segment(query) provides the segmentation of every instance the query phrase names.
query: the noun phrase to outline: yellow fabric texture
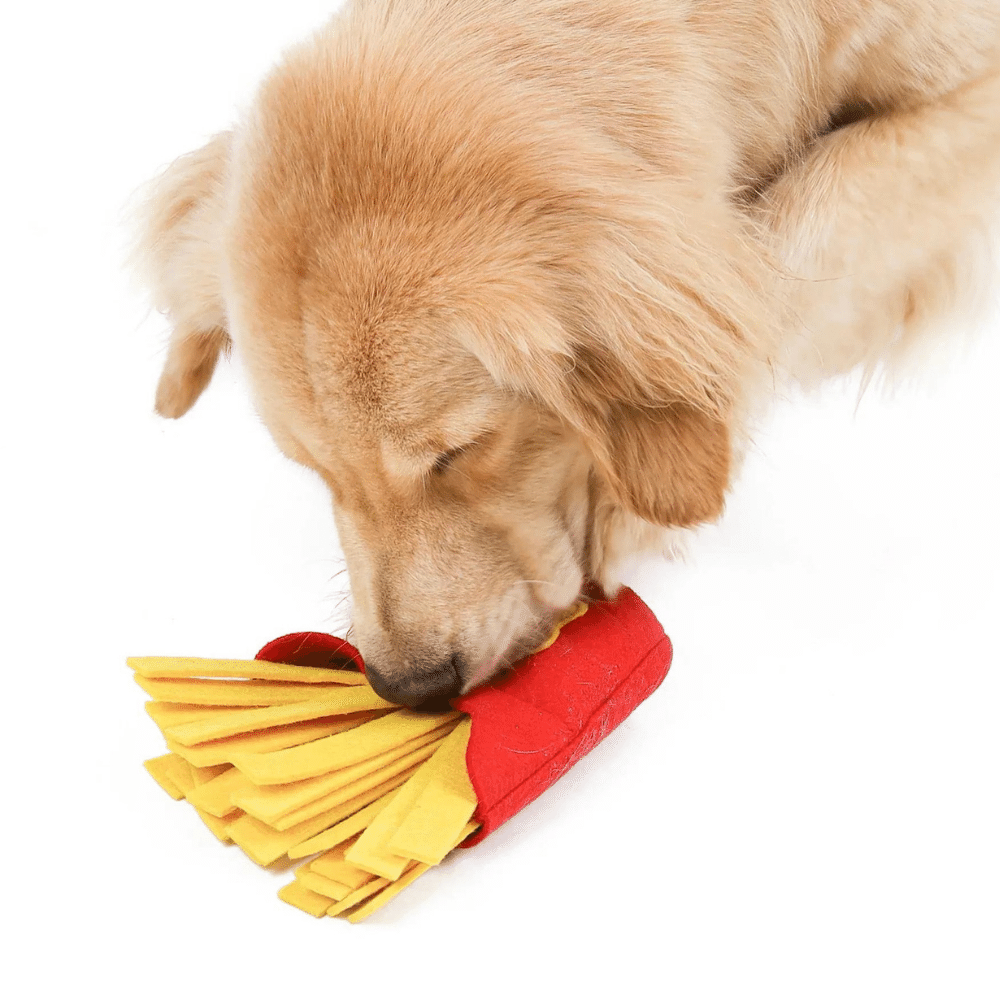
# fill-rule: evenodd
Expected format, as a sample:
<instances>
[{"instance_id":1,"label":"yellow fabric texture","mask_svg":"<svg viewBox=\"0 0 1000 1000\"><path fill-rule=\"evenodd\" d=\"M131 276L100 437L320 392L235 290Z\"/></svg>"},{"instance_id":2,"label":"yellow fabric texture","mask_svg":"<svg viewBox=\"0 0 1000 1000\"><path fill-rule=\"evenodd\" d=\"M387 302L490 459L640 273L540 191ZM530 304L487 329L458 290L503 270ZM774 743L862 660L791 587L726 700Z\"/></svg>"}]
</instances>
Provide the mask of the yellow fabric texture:
<instances>
[{"instance_id":1,"label":"yellow fabric texture","mask_svg":"<svg viewBox=\"0 0 1000 1000\"><path fill-rule=\"evenodd\" d=\"M153 698L146 710L164 735L169 752L144 763L149 773L174 800L186 799L216 838L236 846L261 867L285 859L307 859L278 894L283 901L314 916L342 916L357 923L378 910L475 832L476 797L464 765L472 721L458 712L424 713L401 708L377 696L360 673L255 661L192 658L138 657L127 660L139 685ZM554 642L560 627L586 610L579 604L559 624L542 649Z\"/></svg>"},{"instance_id":2,"label":"yellow fabric texture","mask_svg":"<svg viewBox=\"0 0 1000 1000\"><path fill-rule=\"evenodd\" d=\"M330 913L356 922L381 907L430 866L424 859L446 840L451 848L476 829L468 820L477 803L463 766L470 721L456 712L421 713L397 707L377 696L358 673L250 661L143 657L128 660L138 684L153 698L146 709L163 734L170 752L145 762L149 773L173 799L186 799L220 842L236 845L258 865L269 866L284 857L308 859L295 871L295 880L278 892L282 900L316 917ZM386 843L409 819L406 803L421 809L422 821L408 824L430 841L424 848L419 835L413 838L421 858L387 852ZM431 819L436 793L444 805L440 830ZM455 809L455 789L465 788L466 800Z\"/></svg>"}]
</instances>

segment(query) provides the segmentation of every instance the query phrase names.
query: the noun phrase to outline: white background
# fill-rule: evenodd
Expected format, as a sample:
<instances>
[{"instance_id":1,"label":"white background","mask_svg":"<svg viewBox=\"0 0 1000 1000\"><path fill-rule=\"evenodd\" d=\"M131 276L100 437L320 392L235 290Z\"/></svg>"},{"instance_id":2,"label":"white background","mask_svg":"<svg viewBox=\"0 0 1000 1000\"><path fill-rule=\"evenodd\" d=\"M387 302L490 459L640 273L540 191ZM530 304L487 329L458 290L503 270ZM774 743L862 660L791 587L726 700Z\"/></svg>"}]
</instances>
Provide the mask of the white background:
<instances>
[{"instance_id":1,"label":"white background","mask_svg":"<svg viewBox=\"0 0 1000 1000\"><path fill-rule=\"evenodd\" d=\"M5 978L15 996L357 996L779 998L996 997L1000 991L998 568L1000 318L932 384L889 401L839 388L781 406L760 440L721 525L703 532L687 563L645 565L633 578L676 642L675 666L662 689L560 784L486 842L426 876L365 925L312 919L275 899L281 879L214 841L187 806L170 801L140 766L162 746L123 660L129 654L249 656L267 639L292 630L339 628L345 583L323 488L280 456L250 409L237 366L225 367L189 417L170 424L150 412L166 328L129 289L122 273L122 206L137 184L229 122L280 50L326 18L330 3L171 2L20 5L3 29L3 393L3 743Z\"/></svg>"}]
</instances>

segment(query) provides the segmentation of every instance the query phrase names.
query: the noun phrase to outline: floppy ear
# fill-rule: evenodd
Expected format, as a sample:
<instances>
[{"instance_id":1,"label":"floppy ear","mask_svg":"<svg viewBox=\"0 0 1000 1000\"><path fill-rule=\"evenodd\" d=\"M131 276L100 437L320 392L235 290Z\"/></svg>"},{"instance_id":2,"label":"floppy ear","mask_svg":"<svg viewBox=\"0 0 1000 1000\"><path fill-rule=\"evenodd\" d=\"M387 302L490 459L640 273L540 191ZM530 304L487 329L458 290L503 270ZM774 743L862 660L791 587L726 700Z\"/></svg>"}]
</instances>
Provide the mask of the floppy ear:
<instances>
[{"instance_id":1,"label":"floppy ear","mask_svg":"<svg viewBox=\"0 0 1000 1000\"><path fill-rule=\"evenodd\" d=\"M151 293L154 306L168 316L173 326L165 363L156 394L156 411L165 417L180 417L192 406L211 379L219 355L230 346L220 278L222 191L229 158L230 133L221 133L200 149L178 159L150 184L139 220L135 261L142 280Z\"/></svg>"},{"instance_id":2,"label":"floppy ear","mask_svg":"<svg viewBox=\"0 0 1000 1000\"><path fill-rule=\"evenodd\" d=\"M669 352L646 343L640 334L621 344L582 342L567 334L556 351L538 344L552 345L557 339L552 326L535 322L537 340L528 348L524 335L501 343L503 350L498 353L496 340L477 354L497 381L541 403L578 435L591 456L596 471L618 503L646 521L670 527L688 527L718 518L723 510L731 472L733 403L737 391L726 388L733 376L705 356L671 360ZM663 318L662 339L668 343L681 335L677 317ZM732 339L704 315L701 332L706 339Z\"/></svg>"},{"instance_id":3,"label":"floppy ear","mask_svg":"<svg viewBox=\"0 0 1000 1000\"><path fill-rule=\"evenodd\" d=\"M538 401L576 431L592 456L595 469L617 501L640 517L661 525L686 527L717 518L722 512L731 474L734 427L748 395L767 367L775 325L769 291L772 274L763 249L752 241L728 207L688 198L676 190L659 190L629 205L631 190L618 190L613 203L602 206L600 225L534 283L537 295L521 294L521 302L533 301L532 310L511 308L473 339L473 349L499 382ZM656 214L655 204L666 206L662 216Z\"/></svg>"},{"instance_id":4,"label":"floppy ear","mask_svg":"<svg viewBox=\"0 0 1000 1000\"><path fill-rule=\"evenodd\" d=\"M689 527L718 518L723 512L731 465L730 431L725 422L684 403L675 403L656 410L616 405L602 422L597 421L584 440L595 461L596 468L619 503L646 521L672 527Z\"/></svg>"},{"instance_id":5,"label":"floppy ear","mask_svg":"<svg viewBox=\"0 0 1000 1000\"><path fill-rule=\"evenodd\" d=\"M730 480L732 401L736 391L727 386L733 375L721 368L722 356L672 359L664 348L649 344L639 332L627 344L575 344L572 369L564 376L559 392L549 404L578 434L591 455L597 472L619 504L646 521L670 527L689 527L720 517ZM688 314L684 319L677 316L663 317L661 340L674 345L684 338L683 324L697 322L702 339L732 341L733 335L717 329L711 317Z\"/></svg>"}]
</instances>

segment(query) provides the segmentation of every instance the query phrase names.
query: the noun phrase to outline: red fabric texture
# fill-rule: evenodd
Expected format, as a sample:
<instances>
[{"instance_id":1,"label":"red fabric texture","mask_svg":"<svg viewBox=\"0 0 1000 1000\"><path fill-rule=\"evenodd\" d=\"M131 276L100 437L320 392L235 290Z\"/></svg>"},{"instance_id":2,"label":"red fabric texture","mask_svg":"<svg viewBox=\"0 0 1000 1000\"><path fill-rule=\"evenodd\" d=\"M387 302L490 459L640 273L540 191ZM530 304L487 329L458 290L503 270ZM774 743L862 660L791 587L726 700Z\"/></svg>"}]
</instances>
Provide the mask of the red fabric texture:
<instances>
[{"instance_id":1,"label":"red fabric texture","mask_svg":"<svg viewBox=\"0 0 1000 1000\"><path fill-rule=\"evenodd\" d=\"M454 706L473 718L466 763L479 803L475 816L482 828L461 846L471 847L536 798L603 739L663 682L670 665L673 647L654 615L636 594L625 587L613 601L594 603L584 615L565 625L554 645L525 659L508 674L453 701ZM273 640L256 655L258 659L302 665L364 668L359 652L344 640L321 633L298 633Z\"/></svg>"},{"instance_id":2,"label":"red fabric texture","mask_svg":"<svg viewBox=\"0 0 1000 1000\"><path fill-rule=\"evenodd\" d=\"M266 644L257 654L255 659L264 661L291 665L364 670L362 655L354 646L345 640L326 633L312 632L301 632L279 637Z\"/></svg>"}]
</instances>

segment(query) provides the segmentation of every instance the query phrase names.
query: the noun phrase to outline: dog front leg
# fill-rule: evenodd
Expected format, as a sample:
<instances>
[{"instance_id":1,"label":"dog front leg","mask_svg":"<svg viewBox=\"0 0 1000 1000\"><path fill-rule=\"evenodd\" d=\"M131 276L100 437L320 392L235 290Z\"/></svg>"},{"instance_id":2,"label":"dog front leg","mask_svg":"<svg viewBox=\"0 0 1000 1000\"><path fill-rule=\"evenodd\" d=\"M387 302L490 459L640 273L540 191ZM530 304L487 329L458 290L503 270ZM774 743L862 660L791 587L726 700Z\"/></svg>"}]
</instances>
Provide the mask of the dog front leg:
<instances>
[{"instance_id":1,"label":"dog front leg","mask_svg":"<svg viewBox=\"0 0 1000 1000\"><path fill-rule=\"evenodd\" d=\"M763 193L752 210L774 240L791 317L785 359L793 379L805 385L861 367L869 378L878 369L919 358L930 341L926 334L951 314L967 322L995 275L995 258L990 251L1000 204L1000 70L927 104L855 121L822 137Z\"/></svg>"}]
</instances>

